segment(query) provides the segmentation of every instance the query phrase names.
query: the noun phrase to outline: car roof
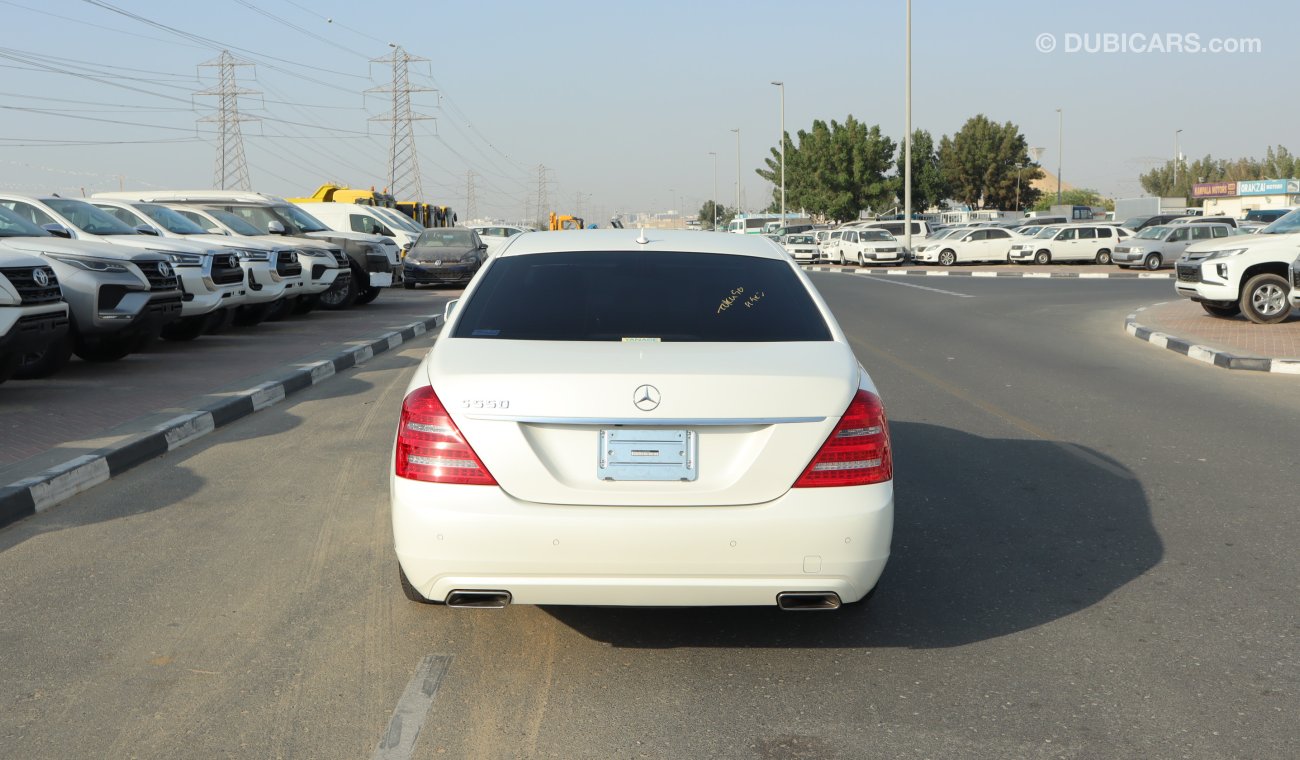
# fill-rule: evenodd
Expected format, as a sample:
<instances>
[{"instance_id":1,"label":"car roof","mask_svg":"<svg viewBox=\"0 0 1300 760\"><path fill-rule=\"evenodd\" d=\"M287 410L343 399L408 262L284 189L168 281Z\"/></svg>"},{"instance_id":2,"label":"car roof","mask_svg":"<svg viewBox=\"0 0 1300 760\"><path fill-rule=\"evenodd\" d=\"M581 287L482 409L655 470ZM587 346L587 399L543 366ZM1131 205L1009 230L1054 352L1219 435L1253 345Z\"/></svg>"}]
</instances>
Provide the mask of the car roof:
<instances>
[{"instance_id":1,"label":"car roof","mask_svg":"<svg viewBox=\"0 0 1300 760\"><path fill-rule=\"evenodd\" d=\"M788 262L788 254L774 241L764 236L710 233L702 231L627 228L586 230L530 232L513 237L509 246L501 251L498 257L560 252L590 252L649 251L715 253L777 259Z\"/></svg>"}]
</instances>

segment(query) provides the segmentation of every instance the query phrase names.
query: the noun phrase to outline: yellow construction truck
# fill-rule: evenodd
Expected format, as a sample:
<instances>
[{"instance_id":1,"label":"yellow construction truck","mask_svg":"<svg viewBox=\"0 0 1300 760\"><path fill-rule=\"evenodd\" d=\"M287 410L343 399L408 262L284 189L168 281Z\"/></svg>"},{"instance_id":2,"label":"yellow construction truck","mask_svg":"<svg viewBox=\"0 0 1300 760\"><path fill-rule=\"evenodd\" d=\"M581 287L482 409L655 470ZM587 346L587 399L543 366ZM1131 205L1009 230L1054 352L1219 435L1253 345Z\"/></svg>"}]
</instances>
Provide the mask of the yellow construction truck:
<instances>
[{"instance_id":1,"label":"yellow construction truck","mask_svg":"<svg viewBox=\"0 0 1300 760\"><path fill-rule=\"evenodd\" d=\"M549 229L553 231L563 230L585 229L585 224L583 219L575 216L567 215L561 215L551 212L549 216Z\"/></svg>"}]
</instances>

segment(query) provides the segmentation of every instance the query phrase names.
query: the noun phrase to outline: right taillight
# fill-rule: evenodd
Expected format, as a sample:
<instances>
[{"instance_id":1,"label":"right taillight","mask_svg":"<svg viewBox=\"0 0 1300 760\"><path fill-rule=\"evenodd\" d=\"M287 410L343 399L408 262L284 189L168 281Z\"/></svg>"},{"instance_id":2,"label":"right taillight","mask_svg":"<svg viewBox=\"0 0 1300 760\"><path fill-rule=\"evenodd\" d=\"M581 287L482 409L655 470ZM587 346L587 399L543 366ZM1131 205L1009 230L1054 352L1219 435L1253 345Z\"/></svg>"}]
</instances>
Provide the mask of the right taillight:
<instances>
[{"instance_id":1,"label":"right taillight","mask_svg":"<svg viewBox=\"0 0 1300 760\"><path fill-rule=\"evenodd\" d=\"M497 485L496 481L466 441L432 388L426 385L411 392L404 400L399 425L395 457L395 473L398 477L427 482L473 485Z\"/></svg>"},{"instance_id":2,"label":"right taillight","mask_svg":"<svg viewBox=\"0 0 1300 760\"><path fill-rule=\"evenodd\" d=\"M882 402L876 394L859 389L841 419L797 481L793 487L828 487L865 485L885 482L892 479L892 457L887 419Z\"/></svg>"}]
</instances>

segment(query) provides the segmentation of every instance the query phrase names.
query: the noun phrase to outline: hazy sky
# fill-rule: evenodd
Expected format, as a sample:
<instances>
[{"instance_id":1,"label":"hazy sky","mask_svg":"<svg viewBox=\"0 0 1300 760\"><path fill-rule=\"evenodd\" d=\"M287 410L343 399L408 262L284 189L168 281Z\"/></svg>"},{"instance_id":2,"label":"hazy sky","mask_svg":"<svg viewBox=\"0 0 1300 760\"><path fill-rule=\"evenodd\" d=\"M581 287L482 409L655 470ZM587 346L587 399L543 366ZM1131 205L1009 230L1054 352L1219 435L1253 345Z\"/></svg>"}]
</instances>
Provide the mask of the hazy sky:
<instances>
[{"instance_id":1,"label":"hazy sky","mask_svg":"<svg viewBox=\"0 0 1300 760\"><path fill-rule=\"evenodd\" d=\"M737 126L740 130L740 175L747 207L764 206L771 188L753 173L780 135L780 93L769 81L785 81L785 121L790 133L851 114L899 140L903 135L904 0L844 2L333 2L329 0L0 0L8 32L1 50L0 186L8 190L72 195L110 189L212 187L216 125L196 121L214 112L215 99L191 94L214 85L213 70L197 68L225 48L256 66L239 69L240 85L262 93L241 98L243 111L262 120L243 124L245 148L253 188L280 195L306 195L325 180L363 187L387 185L388 125L368 119L389 110L384 96L363 97L362 90L388 84L392 68L367 61L390 53L389 42L430 60L411 66L412 83L440 90L414 94L415 110L436 118L415 124L426 199L466 209L468 171L474 171L477 215L517 218L538 205L539 165L545 165L547 210L589 215L697 207L713 193L715 151L719 199L734 204ZM951 134L976 112L1018 125L1053 173L1061 156L1065 182L1122 197L1141 195L1137 174L1173 156L1175 129L1185 156L1261 156L1274 143L1300 151L1294 128L1300 110L1291 94L1300 3L1203 1L965 2L913 2L913 124L936 135ZM1207 52L1159 52L1146 48L1174 46L1173 34ZM1215 38L1261 52L1208 52ZM1113 35L1111 43L1146 52L1089 52ZM1058 150L1058 108L1063 109L1063 156Z\"/></svg>"}]
</instances>

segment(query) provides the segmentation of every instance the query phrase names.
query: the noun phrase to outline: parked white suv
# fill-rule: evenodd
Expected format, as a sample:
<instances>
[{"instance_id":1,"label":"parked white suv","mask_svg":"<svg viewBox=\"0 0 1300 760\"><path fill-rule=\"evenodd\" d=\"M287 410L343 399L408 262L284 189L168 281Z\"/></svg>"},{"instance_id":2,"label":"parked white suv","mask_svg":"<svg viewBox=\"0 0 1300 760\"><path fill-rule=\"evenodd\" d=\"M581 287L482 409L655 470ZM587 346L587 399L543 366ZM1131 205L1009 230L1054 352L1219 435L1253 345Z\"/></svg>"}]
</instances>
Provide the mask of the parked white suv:
<instances>
[{"instance_id":1,"label":"parked white suv","mask_svg":"<svg viewBox=\"0 0 1300 760\"><path fill-rule=\"evenodd\" d=\"M1014 262L1032 262L1038 264L1046 264L1063 261L1092 262L1099 264L1109 264L1112 260L1112 252L1122 239L1131 235L1130 231L1113 225L1093 224L1069 224L1044 227L1033 238L1011 244L1007 260Z\"/></svg>"},{"instance_id":2,"label":"parked white suv","mask_svg":"<svg viewBox=\"0 0 1300 760\"><path fill-rule=\"evenodd\" d=\"M901 263L906 259L903 244L886 230L876 227L844 230L837 249L838 263L855 263L861 266L886 263L894 264Z\"/></svg>"},{"instance_id":3,"label":"parked white suv","mask_svg":"<svg viewBox=\"0 0 1300 760\"><path fill-rule=\"evenodd\" d=\"M0 382L7 380L18 371L27 355L45 352L52 346L63 341L69 328L68 305L63 301L56 273L46 261L36 255L6 248L2 244L6 229L0 228Z\"/></svg>"},{"instance_id":4,"label":"parked white suv","mask_svg":"<svg viewBox=\"0 0 1300 760\"><path fill-rule=\"evenodd\" d=\"M1111 260L1122 268L1137 266L1153 271L1166 266L1172 266L1186 248L1196 243L1238 235L1239 231L1230 225L1214 223L1208 224L1195 223L1160 225L1147 227L1114 249Z\"/></svg>"},{"instance_id":5,"label":"parked white suv","mask_svg":"<svg viewBox=\"0 0 1300 760\"><path fill-rule=\"evenodd\" d=\"M1293 211L1253 235L1236 236L1195 244L1189 247L1176 264L1176 292L1199 303L1208 314L1220 317L1231 317L1242 314L1256 324L1272 324L1284 321L1291 313L1292 265L1300 248L1300 211Z\"/></svg>"}]
</instances>

